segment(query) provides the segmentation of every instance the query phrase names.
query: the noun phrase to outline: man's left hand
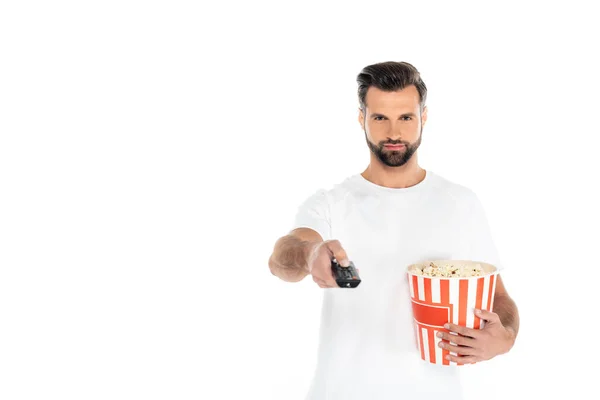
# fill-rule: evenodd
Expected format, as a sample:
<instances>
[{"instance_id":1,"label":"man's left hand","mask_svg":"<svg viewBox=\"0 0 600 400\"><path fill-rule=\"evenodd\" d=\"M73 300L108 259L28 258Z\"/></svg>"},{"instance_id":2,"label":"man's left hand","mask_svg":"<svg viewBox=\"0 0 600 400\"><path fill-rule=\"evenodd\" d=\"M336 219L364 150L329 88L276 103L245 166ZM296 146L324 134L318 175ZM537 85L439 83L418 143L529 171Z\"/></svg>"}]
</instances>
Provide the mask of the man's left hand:
<instances>
[{"instance_id":1,"label":"man's left hand","mask_svg":"<svg viewBox=\"0 0 600 400\"><path fill-rule=\"evenodd\" d=\"M459 335L454 335L447 332L439 332L438 336L444 339L439 342L440 347L457 354L456 356L451 354L447 356L447 360L463 364L468 364L488 360L498 355L508 352L512 347L515 341L515 332L510 328L504 327L500 320L498 314L484 310L476 310L474 315L486 321L483 329L472 329L449 323L445 325L445 328ZM453 342L455 345L448 343Z\"/></svg>"}]
</instances>

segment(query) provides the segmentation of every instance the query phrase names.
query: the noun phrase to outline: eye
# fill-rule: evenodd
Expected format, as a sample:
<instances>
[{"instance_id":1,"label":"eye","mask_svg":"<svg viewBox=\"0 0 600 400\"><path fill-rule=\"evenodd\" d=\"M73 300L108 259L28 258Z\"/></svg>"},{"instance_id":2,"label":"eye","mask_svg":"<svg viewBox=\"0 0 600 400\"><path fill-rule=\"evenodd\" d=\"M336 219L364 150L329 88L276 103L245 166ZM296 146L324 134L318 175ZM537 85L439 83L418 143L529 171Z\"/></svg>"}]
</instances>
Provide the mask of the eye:
<instances>
[{"instance_id":1,"label":"eye","mask_svg":"<svg viewBox=\"0 0 600 400\"><path fill-rule=\"evenodd\" d=\"M412 117L406 116L407 117L403 117L402 120L404 121L408 121L412 120Z\"/></svg>"},{"instance_id":2,"label":"eye","mask_svg":"<svg viewBox=\"0 0 600 400\"><path fill-rule=\"evenodd\" d=\"M373 118L373 119L377 121L381 121L385 118L381 116L377 116Z\"/></svg>"}]
</instances>

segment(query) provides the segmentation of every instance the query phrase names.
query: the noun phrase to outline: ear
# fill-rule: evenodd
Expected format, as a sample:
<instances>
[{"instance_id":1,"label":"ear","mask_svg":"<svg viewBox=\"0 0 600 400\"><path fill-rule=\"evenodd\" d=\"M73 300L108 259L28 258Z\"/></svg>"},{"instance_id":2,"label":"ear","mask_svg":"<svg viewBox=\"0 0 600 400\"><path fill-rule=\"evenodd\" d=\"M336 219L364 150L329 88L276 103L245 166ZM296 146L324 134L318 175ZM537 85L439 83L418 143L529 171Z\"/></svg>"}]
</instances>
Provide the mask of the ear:
<instances>
[{"instance_id":1,"label":"ear","mask_svg":"<svg viewBox=\"0 0 600 400\"><path fill-rule=\"evenodd\" d=\"M362 128L364 126L364 122L365 116L362 109L360 107L359 110L358 121L360 124Z\"/></svg>"},{"instance_id":2,"label":"ear","mask_svg":"<svg viewBox=\"0 0 600 400\"><path fill-rule=\"evenodd\" d=\"M427 106L425 106L422 113L421 119L422 123L422 126L424 126L427 120L428 110Z\"/></svg>"}]
</instances>

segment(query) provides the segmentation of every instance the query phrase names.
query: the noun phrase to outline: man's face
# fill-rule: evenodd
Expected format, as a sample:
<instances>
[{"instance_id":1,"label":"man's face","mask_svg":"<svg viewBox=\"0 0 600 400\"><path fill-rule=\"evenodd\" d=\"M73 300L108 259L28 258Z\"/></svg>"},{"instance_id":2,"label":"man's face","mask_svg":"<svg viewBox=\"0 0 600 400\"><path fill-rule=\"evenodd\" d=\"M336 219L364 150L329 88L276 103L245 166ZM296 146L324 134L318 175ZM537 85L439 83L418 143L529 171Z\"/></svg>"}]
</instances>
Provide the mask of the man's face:
<instances>
[{"instance_id":1,"label":"man's face","mask_svg":"<svg viewBox=\"0 0 600 400\"><path fill-rule=\"evenodd\" d=\"M408 162L420 145L422 129L427 117L427 111L426 106L421 116L418 90L413 84L401 90L392 92L386 92L374 87L369 88L366 95L366 116L361 109L359 116L359 121L365 132L365 137L368 145L373 154L385 165L393 167L401 166Z\"/></svg>"}]
</instances>

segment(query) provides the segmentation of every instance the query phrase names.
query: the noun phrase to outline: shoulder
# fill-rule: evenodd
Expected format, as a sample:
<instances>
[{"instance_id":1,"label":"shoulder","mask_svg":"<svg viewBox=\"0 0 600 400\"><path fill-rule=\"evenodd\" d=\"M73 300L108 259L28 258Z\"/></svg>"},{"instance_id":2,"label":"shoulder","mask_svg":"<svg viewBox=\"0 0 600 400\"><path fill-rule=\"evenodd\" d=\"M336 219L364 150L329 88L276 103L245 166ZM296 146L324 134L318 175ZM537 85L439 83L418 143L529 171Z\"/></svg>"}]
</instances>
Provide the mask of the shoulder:
<instances>
[{"instance_id":1,"label":"shoulder","mask_svg":"<svg viewBox=\"0 0 600 400\"><path fill-rule=\"evenodd\" d=\"M431 172L431 188L436 195L445 196L457 202L462 203L466 202L471 203L478 200L476 192L471 188L464 184L450 179L446 177L433 172Z\"/></svg>"},{"instance_id":2,"label":"shoulder","mask_svg":"<svg viewBox=\"0 0 600 400\"><path fill-rule=\"evenodd\" d=\"M315 190L310 194L310 198L314 200L319 200L325 202L335 202L345 197L349 194L357 190L358 173L344 178L327 186L323 186Z\"/></svg>"},{"instance_id":3,"label":"shoulder","mask_svg":"<svg viewBox=\"0 0 600 400\"><path fill-rule=\"evenodd\" d=\"M301 212L304 210L318 210L321 214L325 215L329 214L332 205L336 203L347 195L352 189L353 176L349 176L337 182L331 183L327 186L321 186L314 189L306 194L299 207Z\"/></svg>"}]
</instances>

